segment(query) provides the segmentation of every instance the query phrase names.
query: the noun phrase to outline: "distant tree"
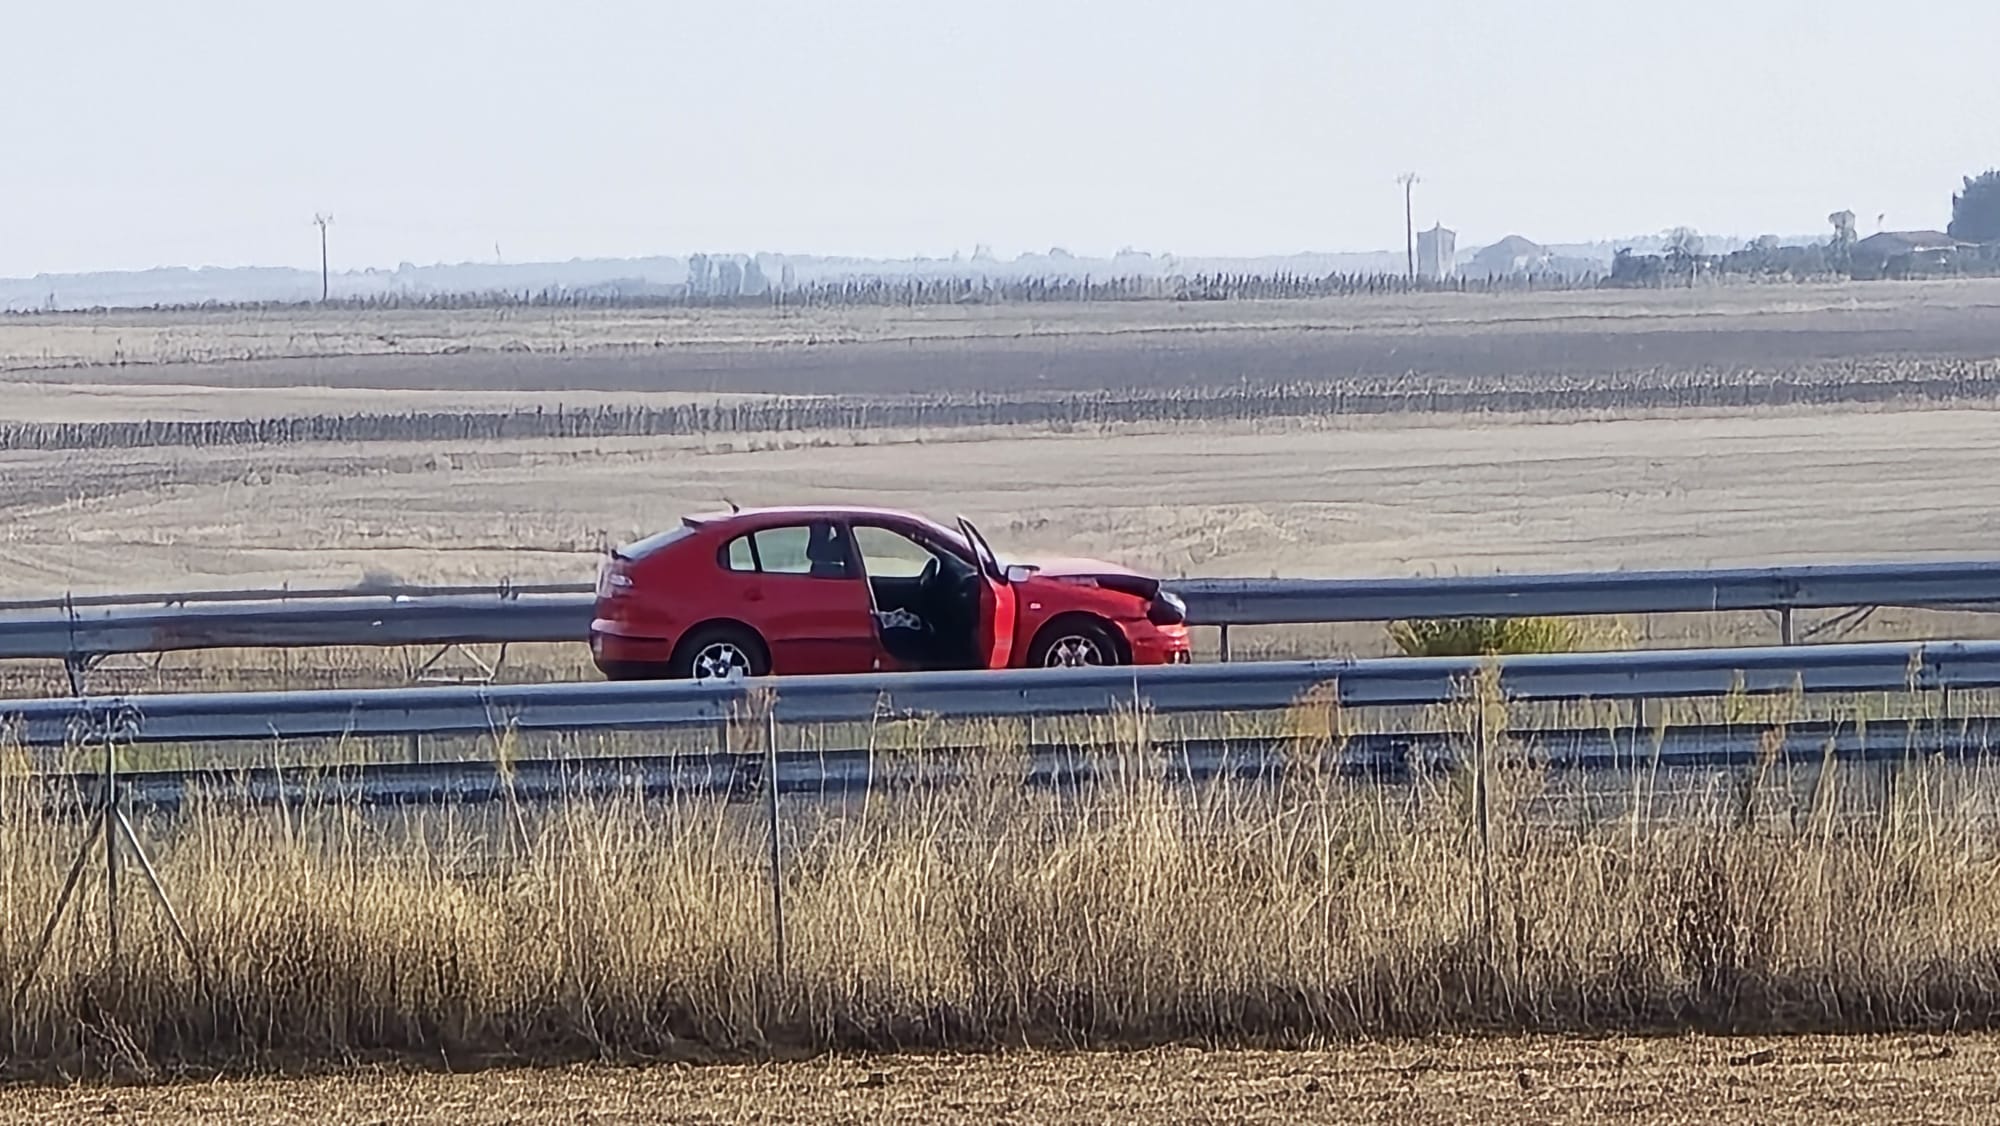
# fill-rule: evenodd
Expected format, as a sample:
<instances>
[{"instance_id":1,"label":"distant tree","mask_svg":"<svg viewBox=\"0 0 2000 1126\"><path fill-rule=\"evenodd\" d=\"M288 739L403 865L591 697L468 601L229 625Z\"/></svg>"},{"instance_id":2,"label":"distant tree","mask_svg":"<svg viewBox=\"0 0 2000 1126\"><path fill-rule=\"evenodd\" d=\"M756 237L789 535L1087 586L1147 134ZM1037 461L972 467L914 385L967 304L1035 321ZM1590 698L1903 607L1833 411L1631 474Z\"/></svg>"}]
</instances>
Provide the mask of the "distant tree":
<instances>
[{"instance_id":1,"label":"distant tree","mask_svg":"<svg viewBox=\"0 0 2000 1126\"><path fill-rule=\"evenodd\" d=\"M1986 243L2000 241L2000 170L1990 170L1977 177L1966 177L1962 192L1954 194L1951 222L1947 232L1951 237L1970 242Z\"/></svg>"},{"instance_id":2,"label":"distant tree","mask_svg":"<svg viewBox=\"0 0 2000 1126\"><path fill-rule=\"evenodd\" d=\"M1844 209L1828 214L1828 221L1834 230L1824 250L1824 266L1835 273L1850 273L1852 250L1858 239L1856 214L1851 210Z\"/></svg>"},{"instance_id":3,"label":"distant tree","mask_svg":"<svg viewBox=\"0 0 2000 1126\"><path fill-rule=\"evenodd\" d=\"M1692 259L1700 256L1705 248L1705 241L1701 235L1691 227L1681 226L1673 229L1667 233L1666 253L1668 257L1676 259Z\"/></svg>"},{"instance_id":4,"label":"distant tree","mask_svg":"<svg viewBox=\"0 0 2000 1126\"><path fill-rule=\"evenodd\" d=\"M1678 277L1684 276L1691 288L1701 267L1701 258L1705 248L1705 239L1691 227L1681 226L1667 232L1664 254L1669 274Z\"/></svg>"},{"instance_id":5,"label":"distant tree","mask_svg":"<svg viewBox=\"0 0 2000 1126\"><path fill-rule=\"evenodd\" d=\"M733 298L743 293L743 280L744 272L741 263L732 258L724 258L715 264L715 278L711 292L720 297Z\"/></svg>"}]
</instances>

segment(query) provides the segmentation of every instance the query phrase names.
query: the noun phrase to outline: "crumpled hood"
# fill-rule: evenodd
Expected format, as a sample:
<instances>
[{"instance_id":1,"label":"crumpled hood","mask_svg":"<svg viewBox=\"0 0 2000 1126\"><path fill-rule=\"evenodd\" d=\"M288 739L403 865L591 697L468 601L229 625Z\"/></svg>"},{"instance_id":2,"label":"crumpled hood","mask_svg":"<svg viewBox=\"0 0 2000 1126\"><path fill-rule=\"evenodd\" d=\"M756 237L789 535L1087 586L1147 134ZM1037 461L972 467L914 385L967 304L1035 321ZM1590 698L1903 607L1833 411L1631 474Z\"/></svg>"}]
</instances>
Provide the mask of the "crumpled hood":
<instances>
[{"instance_id":1,"label":"crumpled hood","mask_svg":"<svg viewBox=\"0 0 2000 1126\"><path fill-rule=\"evenodd\" d=\"M1161 584L1157 578L1116 563L1083 557L1033 557L1008 559L1005 563L1033 568L1033 577L1055 579L1097 579L1105 585L1124 590L1141 598L1152 598Z\"/></svg>"},{"instance_id":2,"label":"crumpled hood","mask_svg":"<svg viewBox=\"0 0 2000 1126\"><path fill-rule=\"evenodd\" d=\"M1140 578L1150 577L1119 564L1085 557L1029 557L1025 558L1010 558L1008 562L1031 567L1041 574L1053 577L1080 577L1101 575Z\"/></svg>"}]
</instances>

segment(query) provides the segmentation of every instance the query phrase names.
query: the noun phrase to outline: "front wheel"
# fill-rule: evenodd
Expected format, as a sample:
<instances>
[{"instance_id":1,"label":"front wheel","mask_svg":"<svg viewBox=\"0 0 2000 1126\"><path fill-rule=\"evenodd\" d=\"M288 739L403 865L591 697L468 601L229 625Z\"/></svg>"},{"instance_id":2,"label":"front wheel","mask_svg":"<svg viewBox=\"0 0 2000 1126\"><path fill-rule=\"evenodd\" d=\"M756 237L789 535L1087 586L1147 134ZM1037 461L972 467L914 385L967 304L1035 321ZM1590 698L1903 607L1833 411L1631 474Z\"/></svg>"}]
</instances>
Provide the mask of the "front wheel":
<instances>
[{"instance_id":1,"label":"front wheel","mask_svg":"<svg viewBox=\"0 0 2000 1126\"><path fill-rule=\"evenodd\" d=\"M678 678L697 680L727 679L733 676L761 677L769 674L769 661L760 640L745 628L731 626L714 626L697 631L685 638L675 654L674 671Z\"/></svg>"},{"instance_id":2,"label":"front wheel","mask_svg":"<svg viewBox=\"0 0 2000 1126\"><path fill-rule=\"evenodd\" d=\"M1116 641L1105 627L1094 621L1076 620L1056 623L1042 632L1030 653L1028 663L1034 667L1083 667L1116 665L1122 663Z\"/></svg>"}]
</instances>

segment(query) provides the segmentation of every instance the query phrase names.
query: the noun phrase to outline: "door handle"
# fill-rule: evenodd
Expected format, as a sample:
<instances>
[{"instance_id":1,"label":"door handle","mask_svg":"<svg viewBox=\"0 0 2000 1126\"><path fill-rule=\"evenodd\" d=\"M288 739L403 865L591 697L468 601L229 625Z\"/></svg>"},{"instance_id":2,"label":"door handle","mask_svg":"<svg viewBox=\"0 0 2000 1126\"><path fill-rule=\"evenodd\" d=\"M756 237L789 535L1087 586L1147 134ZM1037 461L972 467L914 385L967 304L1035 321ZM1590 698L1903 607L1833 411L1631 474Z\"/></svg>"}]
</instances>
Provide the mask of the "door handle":
<instances>
[{"instance_id":1,"label":"door handle","mask_svg":"<svg viewBox=\"0 0 2000 1126\"><path fill-rule=\"evenodd\" d=\"M744 595L745 601L752 602L758 602L763 600L763 594L760 588L750 588Z\"/></svg>"}]
</instances>

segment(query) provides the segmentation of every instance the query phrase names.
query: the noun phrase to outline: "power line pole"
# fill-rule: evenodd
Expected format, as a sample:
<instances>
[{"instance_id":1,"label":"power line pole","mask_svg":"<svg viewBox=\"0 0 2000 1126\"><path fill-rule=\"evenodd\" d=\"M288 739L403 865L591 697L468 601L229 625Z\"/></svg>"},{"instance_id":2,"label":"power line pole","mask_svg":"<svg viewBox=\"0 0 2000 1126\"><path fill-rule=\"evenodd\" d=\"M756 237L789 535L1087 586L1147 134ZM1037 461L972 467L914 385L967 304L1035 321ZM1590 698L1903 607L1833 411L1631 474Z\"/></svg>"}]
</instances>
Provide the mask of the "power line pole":
<instances>
[{"instance_id":1,"label":"power line pole","mask_svg":"<svg viewBox=\"0 0 2000 1126\"><path fill-rule=\"evenodd\" d=\"M1414 250L1413 211L1412 203L1413 185L1420 180L1415 172L1407 172L1397 177L1397 182L1405 188L1406 218L1406 255L1407 275L1410 280L1414 281L1416 274Z\"/></svg>"},{"instance_id":2,"label":"power line pole","mask_svg":"<svg viewBox=\"0 0 2000 1126\"><path fill-rule=\"evenodd\" d=\"M329 278L327 244L327 226L333 222L332 214L322 215L316 213L313 221L319 227L322 255L322 302L327 301L329 294Z\"/></svg>"}]
</instances>

